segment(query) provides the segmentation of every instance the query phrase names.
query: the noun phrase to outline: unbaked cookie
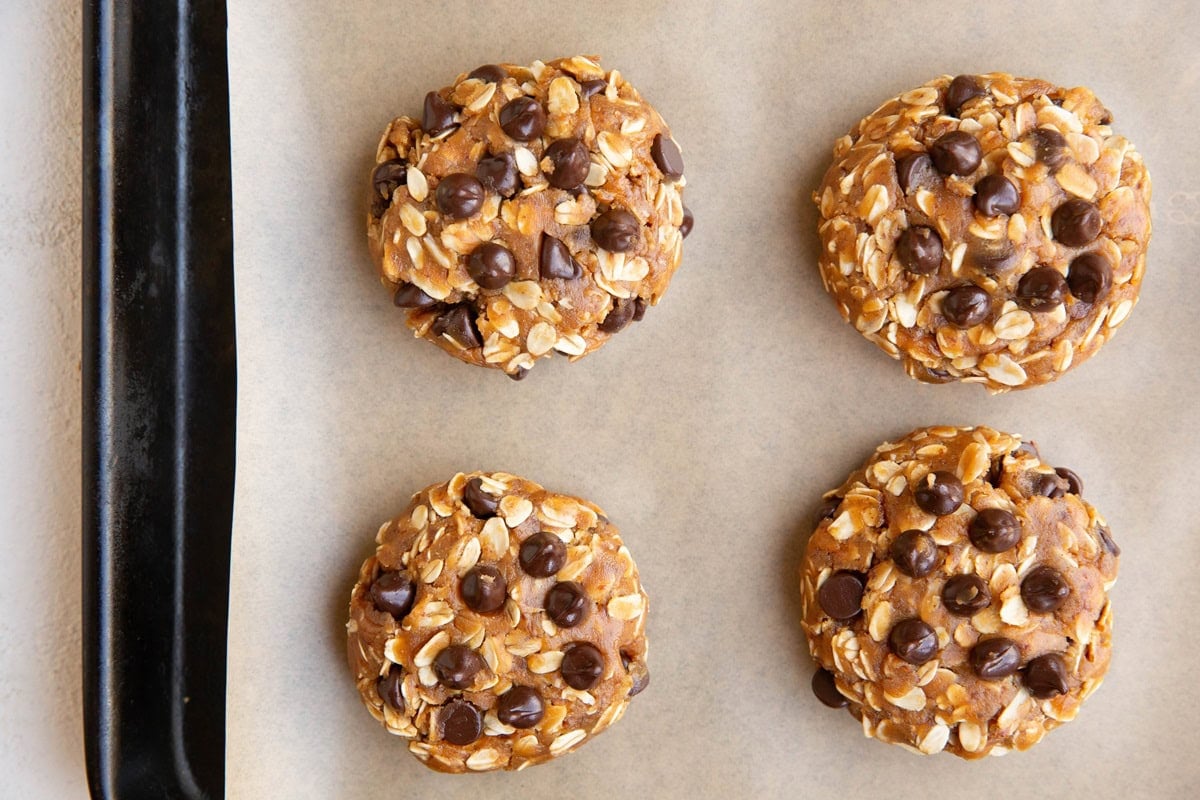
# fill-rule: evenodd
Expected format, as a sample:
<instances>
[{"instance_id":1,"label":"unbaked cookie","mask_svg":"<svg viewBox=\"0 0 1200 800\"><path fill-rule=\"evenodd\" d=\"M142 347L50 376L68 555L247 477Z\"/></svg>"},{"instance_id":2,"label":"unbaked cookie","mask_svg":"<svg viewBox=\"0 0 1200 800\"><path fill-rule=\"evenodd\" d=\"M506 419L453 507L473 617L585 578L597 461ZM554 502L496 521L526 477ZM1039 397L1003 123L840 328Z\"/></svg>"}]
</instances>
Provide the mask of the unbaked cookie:
<instances>
[{"instance_id":1,"label":"unbaked cookie","mask_svg":"<svg viewBox=\"0 0 1200 800\"><path fill-rule=\"evenodd\" d=\"M1073 471L1044 464L1032 442L987 428L935 427L916 431L894 443L886 443L838 489L826 495L800 571L804 631L818 667L812 690L825 705L848 708L862 722L864 734L927 754L945 750L968 759L1029 748L1060 723L1073 719L1085 698L1100 685L1110 660L1112 615L1107 592L1116 580L1119 551L1101 515L1082 498L1083 484Z\"/></svg>"},{"instance_id":2,"label":"unbaked cookie","mask_svg":"<svg viewBox=\"0 0 1200 800\"><path fill-rule=\"evenodd\" d=\"M560 352L572 361L596 349L659 302L681 260L683 239L692 229L693 217L683 204L684 166L681 151L661 117L616 70L605 71L594 57L576 56L528 66L488 65L459 76L451 86L426 94L422 119L399 117L390 124L378 146L372 177L368 232L370 247L396 305L407 310L407 323L415 332L467 363L500 369L519 380L538 359Z\"/></svg>"},{"instance_id":3,"label":"unbaked cookie","mask_svg":"<svg viewBox=\"0 0 1200 800\"><path fill-rule=\"evenodd\" d=\"M975 381L995 393L1049 382L1094 354L1128 317L1138 297L1150 234L1150 180L1140 155L1128 140L1112 132L1110 113L1087 88L1062 89L1044 81L994 74L938 78L885 103L835 143L833 163L814 197L820 211L821 277L844 319L903 365L910 376L924 382Z\"/></svg>"},{"instance_id":4,"label":"unbaked cookie","mask_svg":"<svg viewBox=\"0 0 1200 800\"><path fill-rule=\"evenodd\" d=\"M527 480L499 472L462 474L417 493L403 513L379 528L376 553L364 563L351 596L347 655L364 704L389 732L408 739L410 751L431 768L445 772L520 769L572 751L622 717L631 698L649 685L644 627L647 602L636 567L616 528L597 506L577 498L550 492Z\"/></svg>"}]
</instances>

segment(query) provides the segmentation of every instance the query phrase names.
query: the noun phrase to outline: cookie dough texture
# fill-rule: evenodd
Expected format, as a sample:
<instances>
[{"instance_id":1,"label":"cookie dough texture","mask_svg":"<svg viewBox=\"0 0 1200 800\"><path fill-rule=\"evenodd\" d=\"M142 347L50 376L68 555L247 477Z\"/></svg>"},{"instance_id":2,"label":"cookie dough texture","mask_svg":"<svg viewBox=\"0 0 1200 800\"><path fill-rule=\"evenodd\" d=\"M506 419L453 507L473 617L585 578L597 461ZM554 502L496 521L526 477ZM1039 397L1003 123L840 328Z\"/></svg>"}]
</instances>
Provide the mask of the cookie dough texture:
<instances>
[{"instance_id":1,"label":"cookie dough texture","mask_svg":"<svg viewBox=\"0 0 1200 800\"><path fill-rule=\"evenodd\" d=\"M1119 552L1101 515L1081 497L1082 483L1071 470L1048 467L1031 443L988 428L932 427L880 446L866 463L826 498L800 570L804 633L819 668L812 687L825 705L848 707L867 735L926 754L945 750L968 759L1030 748L1054 727L1075 717L1084 699L1099 686L1110 661L1112 617L1108 592L1116 578Z\"/></svg>"},{"instance_id":2,"label":"cookie dough texture","mask_svg":"<svg viewBox=\"0 0 1200 800\"><path fill-rule=\"evenodd\" d=\"M939 78L884 103L835 143L833 163L813 197L819 209L820 273L843 318L892 357L900 359L909 375L923 382L975 381L996 393L1050 382L1093 355L1128 317L1137 300L1151 231L1150 211L1151 183L1141 157L1128 140L1112 131L1110 113L1088 88L1063 89L1045 81L993 74Z\"/></svg>"},{"instance_id":3,"label":"cookie dough texture","mask_svg":"<svg viewBox=\"0 0 1200 800\"><path fill-rule=\"evenodd\" d=\"M659 302L682 258L682 241L693 223L681 200L685 181L681 153L663 119L616 70L604 70L593 57L579 56L530 65L489 65L459 76L452 85L426 96L423 118L399 117L389 125L377 148L368 225L369 246L396 304L404 308L412 331L467 363L501 369L518 380L540 359L558 352L573 360L595 350Z\"/></svg>"},{"instance_id":4,"label":"cookie dough texture","mask_svg":"<svg viewBox=\"0 0 1200 800\"><path fill-rule=\"evenodd\" d=\"M407 739L409 750L428 766L443 773L523 768L574 750L622 717L630 700L648 684L644 628L647 602L636 567L616 528L593 503L551 492L517 476L497 472L462 474L416 493L406 510L379 528L376 553L364 563L351 596L347 656L366 709L392 733Z\"/></svg>"}]
</instances>

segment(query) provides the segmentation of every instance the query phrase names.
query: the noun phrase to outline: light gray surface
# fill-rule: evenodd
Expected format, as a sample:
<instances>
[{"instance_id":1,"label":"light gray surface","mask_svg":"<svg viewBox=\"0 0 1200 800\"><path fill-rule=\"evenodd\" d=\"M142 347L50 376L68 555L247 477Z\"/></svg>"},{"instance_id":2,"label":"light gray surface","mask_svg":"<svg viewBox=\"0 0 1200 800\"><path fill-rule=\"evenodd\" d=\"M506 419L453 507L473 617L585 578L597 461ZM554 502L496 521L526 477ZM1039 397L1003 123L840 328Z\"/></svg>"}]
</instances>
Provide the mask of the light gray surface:
<instances>
[{"instance_id":1,"label":"light gray surface","mask_svg":"<svg viewBox=\"0 0 1200 800\"><path fill-rule=\"evenodd\" d=\"M0 436L0 797L25 799L86 797L80 699L80 572L79 231L80 209L80 3L75 0L0 4Z\"/></svg>"},{"instance_id":2,"label":"light gray surface","mask_svg":"<svg viewBox=\"0 0 1200 800\"><path fill-rule=\"evenodd\" d=\"M352 3L335 15L327 2L234 3L231 30L241 398L230 661L230 797L789 797L794 795L928 797L968 785L984 796L1137 796L1184 797L1200 777L1192 728L1200 690L1190 676L1200 645L1189 625L1199 598L1200 533L1187 480L1200 429L1192 408L1200 357L1191 343L1198 298L1200 58L1192 41L1200 16L1194 4L1109 4L957 6L898 4L673 4ZM944 756L925 760L862 738L848 714L825 711L809 695L792 575L819 492L840 482L877 442L921 424L985 423L1035 437L1050 458L1079 470L1125 551L1116 597L1117 652L1110 679L1078 718L1032 752L972 765ZM1054 386L992 399L975 387L921 387L840 321L816 278L811 191L828 161L833 140L878 103L937 74L995 69L1092 86L1115 113L1117 129L1137 142L1156 181L1156 229L1142 302L1123 332L1095 359ZM540 364L523 384L456 363L435 348L412 340L376 279L364 247L362 186L379 132L393 113L418 112L422 94L481 62L553 57L598 52L658 106L684 147L697 230L685 246L685 263L664 303L602 351L576 364ZM614 729L565 760L515 775L443 777L424 770L362 710L344 663L342 627L350 583L378 525L422 486L477 467L506 469L601 503L621 527L651 594L652 686Z\"/></svg>"}]
</instances>

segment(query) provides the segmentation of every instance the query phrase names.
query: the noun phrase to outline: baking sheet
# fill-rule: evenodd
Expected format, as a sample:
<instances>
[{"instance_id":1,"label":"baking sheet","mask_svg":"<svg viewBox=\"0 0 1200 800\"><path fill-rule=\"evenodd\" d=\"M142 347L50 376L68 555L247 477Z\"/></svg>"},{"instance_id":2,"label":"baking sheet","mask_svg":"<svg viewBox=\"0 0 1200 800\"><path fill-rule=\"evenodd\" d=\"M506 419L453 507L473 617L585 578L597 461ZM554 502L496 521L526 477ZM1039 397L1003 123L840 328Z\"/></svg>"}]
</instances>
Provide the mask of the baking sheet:
<instances>
[{"instance_id":1,"label":"baking sheet","mask_svg":"<svg viewBox=\"0 0 1200 800\"><path fill-rule=\"evenodd\" d=\"M855 797L877 792L904 799L970 792L975 796L1186 797L1200 779L1192 710L1200 705L1200 639L1192 629L1200 594L1200 533L1190 469L1200 440L1194 397L1200 385L1200 351L1194 345L1200 218L1200 54L1192 40L1200 10L1190 2L1056 4L733 3L345 3L272 0L230 4L230 46L240 378L237 501L230 624L228 778L231 798L496 797ZM1091 86L1115 113L1115 126L1142 150L1155 183L1155 232L1140 306L1102 354L1053 385L994 398L974 386L921 387L841 320L819 284L812 191L828 163L834 139L885 99L940 74L992 70ZM794 573L820 492L836 485L882 440L934 423L990 425L1036 438L1048 458L1079 471L1124 551L1115 597L1116 651L1109 679L1078 716L1029 752L971 764L946 755L924 759L864 738L850 715L820 707L807 688L812 669L799 628ZM656 104L684 149L695 229L668 297L643 321L582 362L542 362L523 383L463 365L410 336L375 276L365 242L363 186L380 132L395 113L418 114L424 92L479 64L576 54L599 53ZM507 470L598 502L621 528L650 592L651 687L614 728L567 758L515 774L440 776L420 765L362 709L343 658L348 589L378 527L424 485L476 468Z\"/></svg>"}]
</instances>

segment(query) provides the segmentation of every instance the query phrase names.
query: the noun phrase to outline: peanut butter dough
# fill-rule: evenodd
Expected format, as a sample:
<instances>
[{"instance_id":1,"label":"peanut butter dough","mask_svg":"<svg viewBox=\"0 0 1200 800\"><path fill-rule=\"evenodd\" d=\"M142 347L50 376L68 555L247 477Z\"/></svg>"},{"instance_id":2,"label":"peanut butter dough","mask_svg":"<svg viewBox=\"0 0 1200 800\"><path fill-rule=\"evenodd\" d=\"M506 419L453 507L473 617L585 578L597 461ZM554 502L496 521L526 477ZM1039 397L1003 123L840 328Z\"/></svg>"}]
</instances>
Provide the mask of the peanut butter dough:
<instances>
[{"instance_id":1,"label":"peanut butter dough","mask_svg":"<svg viewBox=\"0 0 1200 800\"><path fill-rule=\"evenodd\" d=\"M576 56L528 66L488 65L459 76L451 86L426 95L422 120L402 116L392 121L379 144L372 176L368 239L383 280L413 331L465 362L499 369L518 380L540 359L559 351L573 361L596 349L659 302L682 258L682 241L694 223L681 198L686 183L681 152L662 118L616 70L605 71L594 57Z\"/></svg>"},{"instance_id":2,"label":"peanut butter dough","mask_svg":"<svg viewBox=\"0 0 1200 800\"><path fill-rule=\"evenodd\" d=\"M1116 580L1119 552L1102 517L1082 496L1082 482L1072 470L1047 466L1031 443L988 428L935 427L916 431L894 443L885 443L840 487L826 496L800 571L804 631L818 667L812 690L825 705L849 708L867 735L926 754L947 751L969 759L1030 748L1049 730L1075 717L1084 699L1101 684L1110 660L1112 617L1108 591Z\"/></svg>"},{"instance_id":3,"label":"peanut butter dough","mask_svg":"<svg viewBox=\"0 0 1200 800\"><path fill-rule=\"evenodd\" d=\"M833 163L814 197L820 212L820 273L843 318L892 357L900 359L909 375L924 382L975 381L995 393L1049 382L1093 355L1127 318L1137 300L1150 236L1150 180L1140 155L1129 141L1113 132L1110 113L1087 88L1062 89L1044 81L994 74L940 78L886 102L835 143Z\"/></svg>"},{"instance_id":4,"label":"peanut butter dough","mask_svg":"<svg viewBox=\"0 0 1200 800\"><path fill-rule=\"evenodd\" d=\"M376 554L365 561L351 596L347 657L366 709L391 732L408 740L408 749L430 768L444 772L520 769L572 751L619 719L633 696L649 685L644 624L648 605L636 567L617 530L598 507L509 474L475 472L421 490L403 512L378 530Z\"/></svg>"}]
</instances>

